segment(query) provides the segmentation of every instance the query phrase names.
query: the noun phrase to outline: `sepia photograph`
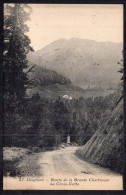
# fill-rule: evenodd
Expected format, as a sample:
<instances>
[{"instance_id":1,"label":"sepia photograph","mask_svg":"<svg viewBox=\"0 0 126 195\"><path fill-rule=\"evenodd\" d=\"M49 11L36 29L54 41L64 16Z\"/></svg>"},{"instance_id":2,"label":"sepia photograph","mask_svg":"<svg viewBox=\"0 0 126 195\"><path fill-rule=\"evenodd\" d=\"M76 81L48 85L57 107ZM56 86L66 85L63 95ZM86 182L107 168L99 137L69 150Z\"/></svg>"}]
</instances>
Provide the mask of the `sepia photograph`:
<instances>
[{"instance_id":1,"label":"sepia photograph","mask_svg":"<svg viewBox=\"0 0 126 195\"><path fill-rule=\"evenodd\" d=\"M3 25L4 36L3 41L3 72L4 78L3 111L4 126L3 147L3 190L123 190L123 147L124 137L123 126L124 114L123 105L124 78L123 47L123 4L34 4L12 3L5 3L3 16L4 20Z\"/></svg>"}]
</instances>

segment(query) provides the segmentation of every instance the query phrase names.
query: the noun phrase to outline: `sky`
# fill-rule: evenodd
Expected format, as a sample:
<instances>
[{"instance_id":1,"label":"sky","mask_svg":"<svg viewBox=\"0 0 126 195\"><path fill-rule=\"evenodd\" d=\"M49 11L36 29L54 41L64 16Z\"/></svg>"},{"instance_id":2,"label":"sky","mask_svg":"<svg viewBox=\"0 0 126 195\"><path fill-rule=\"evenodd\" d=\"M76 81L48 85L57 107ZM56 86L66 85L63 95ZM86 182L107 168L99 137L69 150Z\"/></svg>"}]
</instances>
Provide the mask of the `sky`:
<instances>
[{"instance_id":1,"label":"sky","mask_svg":"<svg viewBox=\"0 0 126 195\"><path fill-rule=\"evenodd\" d=\"M123 42L123 5L119 4L108 4L110 5L101 4L72 4L29 4L32 8L31 21L27 22L28 26L29 26L30 30L28 34L31 40L31 44L35 51L41 49L48 44L58 39L64 39L77 38L94 40L100 42L107 42L105 41L114 42Z\"/></svg>"}]
</instances>

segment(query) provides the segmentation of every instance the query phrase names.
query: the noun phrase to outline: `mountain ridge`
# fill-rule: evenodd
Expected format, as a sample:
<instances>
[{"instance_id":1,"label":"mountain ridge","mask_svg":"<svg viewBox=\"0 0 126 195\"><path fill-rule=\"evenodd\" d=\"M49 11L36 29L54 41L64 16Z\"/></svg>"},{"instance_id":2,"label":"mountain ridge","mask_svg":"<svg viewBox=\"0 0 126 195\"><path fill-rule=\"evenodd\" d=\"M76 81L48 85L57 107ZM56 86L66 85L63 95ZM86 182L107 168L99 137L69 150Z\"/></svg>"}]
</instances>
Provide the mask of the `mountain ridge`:
<instances>
[{"instance_id":1,"label":"mountain ridge","mask_svg":"<svg viewBox=\"0 0 126 195\"><path fill-rule=\"evenodd\" d=\"M66 41L77 40L81 40L93 42L98 43L104 44L102 43L111 44L120 44L118 45L123 44L122 42L118 42L104 41L106 42L101 41L99 42L91 39L87 39L75 38L74 37L69 39L63 38L59 39L47 44L47 45L42 48L35 51L35 53L38 53L42 50L49 46L51 45L49 44L53 44L56 43L60 41L60 42L63 41L68 42Z\"/></svg>"},{"instance_id":2,"label":"mountain ridge","mask_svg":"<svg viewBox=\"0 0 126 195\"><path fill-rule=\"evenodd\" d=\"M57 40L49 44L40 50L36 52L30 56L31 54L28 55L28 59L32 62L36 64L56 71L57 72L70 79L74 85L84 88L101 88L105 89L109 88L117 88L120 78L120 76L117 71L121 68L116 64L122 58L121 53L122 55L122 47L123 47L121 43L105 42L98 42L91 40L72 38L68 40L64 39ZM94 64L99 66L98 72L95 71L96 67ZM87 69L85 72L85 68ZM89 73L92 72L92 74Z\"/></svg>"}]
</instances>

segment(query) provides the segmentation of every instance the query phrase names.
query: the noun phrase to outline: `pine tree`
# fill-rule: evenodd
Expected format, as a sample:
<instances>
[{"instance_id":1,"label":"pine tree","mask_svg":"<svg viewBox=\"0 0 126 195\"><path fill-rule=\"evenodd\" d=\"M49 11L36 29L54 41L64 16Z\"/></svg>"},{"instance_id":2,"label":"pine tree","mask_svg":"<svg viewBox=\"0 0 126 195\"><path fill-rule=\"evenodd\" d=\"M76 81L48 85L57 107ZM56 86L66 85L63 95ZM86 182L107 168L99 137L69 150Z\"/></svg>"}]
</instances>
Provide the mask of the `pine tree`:
<instances>
[{"instance_id":1,"label":"pine tree","mask_svg":"<svg viewBox=\"0 0 126 195\"><path fill-rule=\"evenodd\" d=\"M28 36L26 34L29 30L28 26L24 23L28 20L29 20L31 9L28 5L24 4L7 4L5 8L4 25L4 54L3 52L4 58L3 62L4 68L4 96L5 104L9 103L10 104L12 108L14 103L16 102L21 104L22 100L25 96L27 86L29 82L27 76L25 69L28 67L27 54L30 50L33 51L32 47L30 45L30 40Z\"/></svg>"},{"instance_id":2,"label":"pine tree","mask_svg":"<svg viewBox=\"0 0 126 195\"><path fill-rule=\"evenodd\" d=\"M122 60L121 58L120 62L116 63L121 66L120 70L117 72L121 73L121 79L120 80L122 81L120 85L122 91L122 95L118 101L117 104L120 102L123 97L123 92L124 78L124 69L123 56L123 49L122 52Z\"/></svg>"},{"instance_id":3,"label":"pine tree","mask_svg":"<svg viewBox=\"0 0 126 195\"><path fill-rule=\"evenodd\" d=\"M29 30L28 26L25 24L28 19L29 21L30 17L31 9L28 5L24 4L6 4L5 8L4 17L4 39L3 46L4 44L3 61L4 84L4 133L7 134L12 134L9 139L9 137L5 137L5 144L8 144L8 142L12 142L10 144L16 143L15 142L15 138L14 134L19 132L21 129L22 124L24 120L23 117L23 110L25 106L24 106L26 102L25 99L27 86L29 85L29 81L27 77L27 71L28 65L27 54L30 50L33 51L32 47L30 45L30 40L28 36L26 34ZM17 137L16 140L18 141Z\"/></svg>"},{"instance_id":4,"label":"pine tree","mask_svg":"<svg viewBox=\"0 0 126 195\"><path fill-rule=\"evenodd\" d=\"M120 70L117 72L120 72L122 75L121 79L123 83L123 81L124 77L123 79L124 70L123 57L123 50L122 52L122 60L121 58L120 62L116 63L121 66Z\"/></svg>"}]
</instances>

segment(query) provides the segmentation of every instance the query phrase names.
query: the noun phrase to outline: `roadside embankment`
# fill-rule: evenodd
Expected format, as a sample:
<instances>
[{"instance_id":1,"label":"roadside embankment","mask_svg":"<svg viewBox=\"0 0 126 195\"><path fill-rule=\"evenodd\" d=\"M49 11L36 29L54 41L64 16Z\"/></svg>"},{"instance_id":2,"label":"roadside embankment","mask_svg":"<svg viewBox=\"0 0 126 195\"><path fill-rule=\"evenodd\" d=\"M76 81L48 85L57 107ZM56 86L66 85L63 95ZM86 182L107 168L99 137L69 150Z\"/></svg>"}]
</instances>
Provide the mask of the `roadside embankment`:
<instances>
[{"instance_id":1,"label":"roadside embankment","mask_svg":"<svg viewBox=\"0 0 126 195\"><path fill-rule=\"evenodd\" d=\"M112 112L110 116L102 126L96 132L92 138L80 149L76 152L76 155L82 159L85 159L89 161L90 162L101 165L102 166L107 167L113 170L120 172L122 172L123 162L123 105L122 100L115 108Z\"/></svg>"}]
</instances>

